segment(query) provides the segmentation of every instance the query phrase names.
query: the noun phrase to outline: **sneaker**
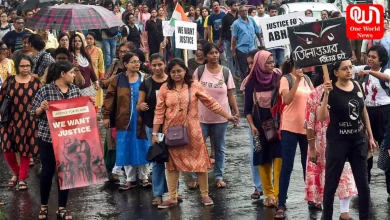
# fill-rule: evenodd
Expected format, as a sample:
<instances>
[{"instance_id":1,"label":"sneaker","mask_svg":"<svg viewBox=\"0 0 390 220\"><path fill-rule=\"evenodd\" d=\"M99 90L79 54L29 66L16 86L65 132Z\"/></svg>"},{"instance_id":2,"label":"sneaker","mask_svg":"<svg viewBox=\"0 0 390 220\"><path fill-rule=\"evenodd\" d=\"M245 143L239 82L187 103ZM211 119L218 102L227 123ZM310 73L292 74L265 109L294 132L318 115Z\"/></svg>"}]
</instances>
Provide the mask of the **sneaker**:
<instances>
[{"instance_id":1,"label":"sneaker","mask_svg":"<svg viewBox=\"0 0 390 220\"><path fill-rule=\"evenodd\" d=\"M204 197L202 197L202 202L205 206L209 206L214 205L213 200L208 196Z\"/></svg>"},{"instance_id":2,"label":"sneaker","mask_svg":"<svg viewBox=\"0 0 390 220\"><path fill-rule=\"evenodd\" d=\"M163 202L159 205L158 206L159 209L165 209L177 206L177 202L171 200L167 200Z\"/></svg>"}]
</instances>

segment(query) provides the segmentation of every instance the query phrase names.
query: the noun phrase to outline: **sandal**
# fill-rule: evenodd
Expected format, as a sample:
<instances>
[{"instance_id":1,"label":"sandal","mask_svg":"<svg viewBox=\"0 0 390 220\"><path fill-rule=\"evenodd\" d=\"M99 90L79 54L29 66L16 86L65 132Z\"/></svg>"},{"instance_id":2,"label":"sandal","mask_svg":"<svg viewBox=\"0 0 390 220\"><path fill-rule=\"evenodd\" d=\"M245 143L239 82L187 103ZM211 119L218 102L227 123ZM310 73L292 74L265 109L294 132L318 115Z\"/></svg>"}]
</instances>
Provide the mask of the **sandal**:
<instances>
[{"instance_id":1,"label":"sandal","mask_svg":"<svg viewBox=\"0 0 390 220\"><path fill-rule=\"evenodd\" d=\"M143 180L142 180L141 184L144 188L148 188L152 186L151 182L147 179Z\"/></svg>"},{"instance_id":2,"label":"sandal","mask_svg":"<svg viewBox=\"0 0 390 220\"><path fill-rule=\"evenodd\" d=\"M19 191L23 191L28 189L28 186L27 181L23 180L19 180L18 183L18 189Z\"/></svg>"},{"instance_id":3,"label":"sandal","mask_svg":"<svg viewBox=\"0 0 390 220\"><path fill-rule=\"evenodd\" d=\"M222 179L218 179L216 182L216 187L221 189L222 188L226 188L226 184Z\"/></svg>"},{"instance_id":4,"label":"sandal","mask_svg":"<svg viewBox=\"0 0 390 220\"><path fill-rule=\"evenodd\" d=\"M158 208L161 209L165 209L170 208L176 206L177 206L178 203L174 201L170 200L167 200L162 203L163 204L158 205Z\"/></svg>"},{"instance_id":5,"label":"sandal","mask_svg":"<svg viewBox=\"0 0 390 220\"><path fill-rule=\"evenodd\" d=\"M202 197L202 202L205 206L209 206L214 205L213 200L208 196L204 196L206 197Z\"/></svg>"},{"instance_id":6,"label":"sandal","mask_svg":"<svg viewBox=\"0 0 390 220\"><path fill-rule=\"evenodd\" d=\"M188 189L191 190L197 189L199 186L198 180L196 179L192 179L191 183L188 184Z\"/></svg>"},{"instance_id":7,"label":"sandal","mask_svg":"<svg viewBox=\"0 0 390 220\"><path fill-rule=\"evenodd\" d=\"M162 204L163 200L162 201L162 196L156 196L152 201L152 205L154 206L158 206Z\"/></svg>"},{"instance_id":8,"label":"sandal","mask_svg":"<svg viewBox=\"0 0 390 220\"><path fill-rule=\"evenodd\" d=\"M276 202L274 197L267 197L264 203L263 203L265 207L272 208L276 206Z\"/></svg>"},{"instance_id":9,"label":"sandal","mask_svg":"<svg viewBox=\"0 0 390 220\"><path fill-rule=\"evenodd\" d=\"M283 219L285 218L285 214L286 208L278 208L274 216L275 219Z\"/></svg>"},{"instance_id":10,"label":"sandal","mask_svg":"<svg viewBox=\"0 0 390 220\"><path fill-rule=\"evenodd\" d=\"M178 194L177 198L178 202L183 202L183 195L179 194Z\"/></svg>"},{"instance_id":11,"label":"sandal","mask_svg":"<svg viewBox=\"0 0 390 220\"><path fill-rule=\"evenodd\" d=\"M16 186L18 181L18 175L13 175L11 179L10 181L9 179L8 186L8 187L12 187L11 188ZM16 178L16 180L13 179Z\"/></svg>"},{"instance_id":12,"label":"sandal","mask_svg":"<svg viewBox=\"0 0 390 220\"><path fill-rule=\"evenodd\" d=\"M121 185L118 189L121 191L126 191L136 187L137 186L136 182L132 182L126 181L125 184Z\"/></svg>"},{"instance_id":13,"label":"sandal","mask_svg":"<svg viewBox=\"0 0 390 220\"><path fill-rule=\"evenodd\" d=\"M57 213L56 211L57 217L58 218L64 220L71 220L73 219L71 215L69 215L67 210L64 208L60 209L58 209Z\"/></svg>"},{"instance_id":14,"label":"sandal","mask_svg":"<svg viewBox=\"0 0 390 220\"><path fill-rule=\"evenodd\" d=\"M6 203L4 202L0 202L0 207L6 205Z\"/></svg>"},{"instance_id":15,"label":"sandal","mask_svg":"<svg viewBox=\"0 0 390 220\"><path fill-rule=\"evenodd\" d=\"M255 190L253 194L251 195L251 199L257 200L260 199L260 198L263 194L263 192L258 191L256 187Z\"/></svg>"},{"instance_id":16,"label":"sandal","mask_svg":"<svg viewBox=\"0 0 390 220\"><path fill-rule=\"evenodd\" d=\"M308 205L309 209L315 209L322 210L322 204L320 203L315 203L312 201L308 201Z\"/></svg>"},{"instance_id":17,"label":"sandal","mask_svg":"<svg viewBox=\"0 0 390 220\"><path fill-rule=\"evenodd\" d=\"M48 205L41 205L41 207L38 218L39 220L43 220L48 219ZM42 216L44 217L39 217Z\"/></svg>"}]
</instances>

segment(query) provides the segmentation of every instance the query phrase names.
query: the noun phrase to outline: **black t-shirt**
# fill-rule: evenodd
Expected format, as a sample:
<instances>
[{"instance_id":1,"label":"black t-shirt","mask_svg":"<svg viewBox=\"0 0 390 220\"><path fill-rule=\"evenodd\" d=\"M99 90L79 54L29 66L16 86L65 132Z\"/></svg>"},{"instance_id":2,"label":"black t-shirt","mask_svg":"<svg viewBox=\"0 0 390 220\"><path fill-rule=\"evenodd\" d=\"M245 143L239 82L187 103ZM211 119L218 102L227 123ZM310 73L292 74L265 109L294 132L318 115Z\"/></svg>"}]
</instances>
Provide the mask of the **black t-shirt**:
<instances>
[{"instance_id":1,"label":"black t-shirt","mask_svg":"<svg viewBox=\"0 0 390 220\"><path fill-rule=\"evenodd\" d=\"M19 33L18 33L14 30L6 33L2 39L3 42L7 44L8 47L10 47L12 52L23 48L23 37L28 34L32 34L29 31L25 30Z\"/></svg>"},{"instance_id":2,"label":"black t-shirt","mask_svg":"<svg viewBox=\"0 0 390 220\"><path fill-rule=\"evenodd\" d=\"M233 22L238 18L236 17L230 13L228 13L223 17L222 22L222 27L221 34L222 40L228 40L229 42L231 41L232 33L232 28Z\"/></svg>"},{"instance_id":3,"label":"black t-shirt","mask_svg":"<svg viewBox=\"0 0 390 220\"><path fill-rule=\"evenodd\" d=\"M326 136L327 139L338 140L355 140L364 137L364 127L362 122L363 112L364 106L363 95L356 83L354 81L354 87L352 91L348 92L340 89L333 83L333 90L330 92L328 100L328 105L330 120L327 131Z\"/></svg>"},{"instance_id":4,"label":"black t-shirt","mask_svg":"<svg viewBox=\"0 0 390 220\"><path fill-rule=\"evenodd\" d=\"M154 113L156 106L157 102L157 98L158 92L160 88L165 82L160 83L156 82L150 77L142 82L140 86L140 91L144 91L146 95L146 101L144 101L148 104L149 108L147 111L142 112L141 116L142 116L143 121L147 127L151 128L153 127ZM151 91L149 91L146 85L147 84L146 80L151 80L152 82L152 86ZM150 94L149 98L148 96L149 92Z\"/></svg>"},{"instance_id":5,"label":"black t-shirt","mask_svg":"<svg viewBox=\"0 0 390 220\"><path fill-rule=\"evenodd\" d=\"M136 46L138 48L140 48L140 40L141 42L140 36L141 32L139 28L136 25L132 28L131 26L127 26L128 29L125 28L125 29L127 33L127 29L129 33L123 34L126 35L127 35L127 41L129 41L133 42Z\"/></svg>"}]
</instances>

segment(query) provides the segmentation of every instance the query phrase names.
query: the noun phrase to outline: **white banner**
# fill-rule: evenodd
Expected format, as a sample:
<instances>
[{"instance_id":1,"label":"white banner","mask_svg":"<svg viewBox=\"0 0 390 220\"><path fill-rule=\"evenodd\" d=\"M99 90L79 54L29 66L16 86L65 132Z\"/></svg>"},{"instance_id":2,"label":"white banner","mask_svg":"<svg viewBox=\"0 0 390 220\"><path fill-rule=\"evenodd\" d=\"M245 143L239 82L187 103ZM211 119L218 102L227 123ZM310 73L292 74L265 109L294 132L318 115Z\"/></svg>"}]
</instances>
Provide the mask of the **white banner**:
<instances>
[{"instance_id":1,"label":"white banner","mask_svg":"<svg viewBox=\"0 0 390 220\"><path fill-rule=\"evenodd\" d=\"M299 12L289 13L288 14L271 17L262 19L261 25L265 47L268 48L287 45L290 43L288 38L287 27L294 26L301 24L300 18L305 16L304 11Z\"/></svg>"},{"instance_id":2,"label":"white banner","mask_svg":"<svg viewBox=\"0 0 390 220\"><path fill-rule=\"evenodd\" d=\"M170 25L170 21L162 21L163 31L163 35L164 37L173 36L173 34L175 30L175 28L171 26Z\"/></svg>"},{"instance_id":3,"label":"white banner","mask_svg":"<svg viewBox=\"0 0 390 220\"><path fill-rule=\"evenodd\" d=\"M175 40L176 48L192 50L197 50L197 24L192 22L175 21Z\"/></svg>"}]
</instances>

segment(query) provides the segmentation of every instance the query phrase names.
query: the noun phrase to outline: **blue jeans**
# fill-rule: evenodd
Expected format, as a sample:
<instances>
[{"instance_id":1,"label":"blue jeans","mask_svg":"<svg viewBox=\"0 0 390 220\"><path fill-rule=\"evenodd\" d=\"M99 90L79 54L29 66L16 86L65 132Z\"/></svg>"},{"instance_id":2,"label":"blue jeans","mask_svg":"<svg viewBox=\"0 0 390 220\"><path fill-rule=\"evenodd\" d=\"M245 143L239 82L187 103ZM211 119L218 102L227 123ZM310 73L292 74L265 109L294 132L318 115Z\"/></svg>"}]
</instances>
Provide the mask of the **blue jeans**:
<instances>
[{"instance_id":1,"label":"blue jeans","mask_svg":"<svg viewBox=\"0 0 390 220\"><path fill-rule=\"evenodd\" d=\"M113 38L109 39L102 39L103 48L104 62L105 68L108 68L111 64L115 56L116 50L116 43L117 39L116 38Z\"/></svg>"},{"instance_id":2,"label":"blue jeans","mask_svg":"<svg viewBox=\"0 0 390 220\"><path fill-rule=\"evenodd\" d=\"M227 62L227 66L230 70L233 76L236 77L240 77L239 73L235 67L233 60L232 54L230 49L231 47L231 42L227 40L223 40L224 47L226 55Z\"/></svg>"},{"instance_id":3,"label":"blue jeans","mask_svg":"<svg viewBox=\"0 0 390 220\"><path fill-rule=\"evenodd\" d=\"M153 195L156 196L161 196L168 191L165 173L165 163L157 163L153 162L152 173L152 179ZM152 133L153 129L148 127L149 126L145 126L145 129L148 140L150 144L151 146L152 144Z\"/></svg>"},{"instance_id":4,"label":"blue jeans","mask_svg":"<svg viewBox=\"0 0 390 220\"><path fill-rule=\"evenodd\" d=\"M202 132L204 139L205 142L207 138L208 137L211 130L213 131L214 139L215 157L214 172L216 180L220 179L221 181L223 178L223 173L225 166L225 151L226 147L225 143L227 126L228 126L228 122L224 123L210 124L201 123ZM195 173L193 173L192 176L193 178L197 178Z\"/></svg>"},{"instance_id":5,"label":"blue jeans","mask_svg":"<svg viewBox=\"0 0 390 220\"><path fill-rule=\"evenodd\" d=\"M282 137L281 141L282 165L280 177L279 194L279 203L278 208L284 208L285 206L288 189L290 181L291 174L294 166L294 160L298 143L299 143L301 154L301 161L303 172L303 176L305 180L306 168L306 163L307 155L308 143L306 135L295 133L283 130L281 132Z\"/></svg>"},{"instance_id":6,"label":"blue jeans","mask_svg":"<svg viewBox=\"0 0 390 220\"><path fill-rule=\"evenodd\" d=\"M260 177L259 167L253 165L254 147L253 138L250 127L249 128L249 136L251 145L250 162L251 170L253 179L253 183L255 187L259 192L263 192L262 185Z\"/></svg>"},{"instance_id":7,"label":"blue jeans","mask_svg":"<svg viewBox=\"0 0 390 220\"><path fill-rule=\"evenodd\" d=\"M281 67L283 64L285 60L285 59L284 55L285 51L286 50L277 48L275 49L271 49L270 51L272 54L274 58L275 62L275 66L277 67Z\"/></svg>"}]
</instances>

